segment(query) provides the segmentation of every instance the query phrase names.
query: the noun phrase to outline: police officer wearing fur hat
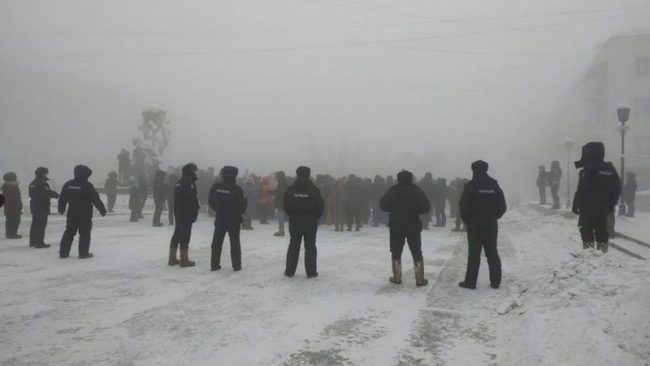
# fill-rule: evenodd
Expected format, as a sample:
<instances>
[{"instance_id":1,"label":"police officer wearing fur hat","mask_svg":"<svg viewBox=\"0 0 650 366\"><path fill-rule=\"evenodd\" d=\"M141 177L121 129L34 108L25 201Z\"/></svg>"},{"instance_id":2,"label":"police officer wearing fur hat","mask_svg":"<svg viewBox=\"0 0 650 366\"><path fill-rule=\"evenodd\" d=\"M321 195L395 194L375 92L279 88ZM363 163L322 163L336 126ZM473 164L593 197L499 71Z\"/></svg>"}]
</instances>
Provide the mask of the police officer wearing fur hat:
<instances>
[{"instance_id":1,"label":"police officer wearing fur hat","mask_svg":"<svg viewBox=\"0 0 650 366\"><path fill-rule=\"evenodd\" d=\"M31 182L29 187L30 205L32 220L30 231L30 247L41 248L48 248L51 246L44 243L44 238L49 216L51 212L51 199L55 199L59 198L59 194L51 190L48 183L49 179L47 176L50 171L44 167L38 167L35 172L35 179Z\"/></svg>"},{"instance_id":2,"label":"police officer wearing fur hat","mask_svg":"<svg viewBox=\"0 0 650 366\"><path fill-rule=\"evenodd\" d=\"M200 207L196 185L198 169L195 163L188 163L182 169L182 177L176 184L174 190L174 213L176 224L174 232L170 242L169 265L179 265L182 267L188 267L195 266L196 262L189 260L189 246L193 223L197 220ZM177 259L176 254L180 245L180 261Z\"/></svg>"},{"instance_id":3,"label":"police officer wearing fur hat","mask_svg":"<svg viewBox=\"0 0 650 366\"><path fill-rule=\"evenodd\" d=\"M314 278L318 277L317 266L317 254L316 241L318 226L318 222L324 212L324 202L320 190L313 183L310 178L311 170L305 166L300 166L296 172L297 178L293 184L287 188L283 198L283 206L286 213L289 217L289 224L290 242L287 252L285 272L283 273L288 277L293 277L297 268L300 252L300 247L304 237L305 255L305 265L306 273L308 278Z\"/></svg>"},{"instance_id":4,"label":"police officer wearing fur hat","mask_svg":"<svg viewBox=\"0 0 650 366\"><path fill-rule=\"evenodd\" d=\"M462 219L466 224L469 244L467 269L465 279L458 286L469 289L475 289L479 272L481 252L485 251L489 267L491 288L499 289L502 274L501 263L497 248L498 221L505 213L507 209L504 194L497 181L492 178L487 174L488 166L486 162L479 160L472 163L473 178L464 187L460 202L460 214Z\"/></svg>"},{"instance_id":5,"label":"police officer wearing fur hat","mask_svg":"<svg viewBox=\"0 0 650 366\"><path fill-rule=\"evenodd\" d=\"M65 183L61 191L58 203L58 212L65 215L67 207L67 217L66 228L61 240L59 253L61 258L68 258L72 243L77 232L79 233L79 246L78 250L80 259L92 258L93 254L89 252L91 240L91 236L93 212L93 206L100 212L101 216L105 216L107 211L92 183L89 182L89 178L92 174L92 170L88 167L83 165L79 165L74 168L74 179Z\"/></svg>"}]
</instances>

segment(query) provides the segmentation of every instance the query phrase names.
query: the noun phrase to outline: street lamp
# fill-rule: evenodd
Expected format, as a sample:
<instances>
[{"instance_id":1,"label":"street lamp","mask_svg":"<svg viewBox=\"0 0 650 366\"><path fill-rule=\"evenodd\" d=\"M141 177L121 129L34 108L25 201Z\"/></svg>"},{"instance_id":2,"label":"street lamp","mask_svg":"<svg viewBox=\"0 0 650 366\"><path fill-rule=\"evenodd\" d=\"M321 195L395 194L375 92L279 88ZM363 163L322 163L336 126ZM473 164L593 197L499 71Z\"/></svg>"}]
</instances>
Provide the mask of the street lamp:
<instances>
[{"instance_id":1,"label":"street lamp","mask_svg":"<svg viewBox=\"0 0 650 366\"><path fill-rule=\"evenodd\" d=\"M566 170L567 174L567 198L566 205L567 209L571 209L571 202L570 181L570 152L572 148L573 144L573 140L571 138L567 138L564 142L564 145L567 151L567 166Z\"/></svg>"},{"instance_id":2,"label":"street lamp","mask_svg":"<svg viewBox=\"0 0 650 366\"><path fill-rule=\"evenodd\" d=\"M629 130L629 126L626 126L626 122L628 121L630 113L630 107L624 104L622 104L617 107L617 114L618 118L622 125L617 128L621 133L621 172L620 176L621 182L621 187L623 187L625 182L625 133ZM619 207L619 215L622 215L624 213L625 207L623 202L621 199Z\"/></svg>"}]
</instances>

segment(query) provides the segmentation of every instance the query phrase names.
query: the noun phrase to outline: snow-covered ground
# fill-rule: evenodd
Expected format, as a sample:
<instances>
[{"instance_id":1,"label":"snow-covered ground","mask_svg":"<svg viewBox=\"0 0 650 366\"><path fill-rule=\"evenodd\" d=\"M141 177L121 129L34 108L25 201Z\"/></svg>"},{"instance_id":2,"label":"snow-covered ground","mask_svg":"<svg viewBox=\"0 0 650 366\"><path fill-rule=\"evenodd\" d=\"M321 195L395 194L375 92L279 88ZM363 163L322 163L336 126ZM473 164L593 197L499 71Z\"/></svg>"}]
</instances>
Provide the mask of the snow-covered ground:
<instances>
[{"instance_id":1,"label":"snow-covered ground","mask_svg":"<svg viewBox=\"0 0 650 366\"><path fill-rule=\"evenodd\" d=\"M650 365L650 270L646 261L639 261L612 250L606 256L581 250L575 220L546 216L527 207L512 208L501 223L500 249L504 266L503 289L490 290L484 261L477 291L462 290L456 285L464 276L467 247L464 235L437 228L423 233L425 264L430 286L416 289L408 248L404 254L405 283L400 286L388 283L390 259L387 228L364 228L360 233L339 233L322 226L318 239L320 278L307 280L302 267L292 280L283 276L287 238L273 238L274 227L256 225L253 232L243 232L243 272L231 271L226 243L222 271L210 272L209 261L212 224L208 217L201 217L193 232L190 256L198 266L184 269L166 266L171 227L151 228L150 218L132 225L122 210L112 216L95 218L91 249L96 258L81 261L74 256L64 260L58 258L58 245L65 218L52 215L46 239L54 247L41 250L28 248L28 240L0 240L0 365L447 365ZM25 217L20 233L28 233L29 217Z\"/></svg>"}]
</instances>

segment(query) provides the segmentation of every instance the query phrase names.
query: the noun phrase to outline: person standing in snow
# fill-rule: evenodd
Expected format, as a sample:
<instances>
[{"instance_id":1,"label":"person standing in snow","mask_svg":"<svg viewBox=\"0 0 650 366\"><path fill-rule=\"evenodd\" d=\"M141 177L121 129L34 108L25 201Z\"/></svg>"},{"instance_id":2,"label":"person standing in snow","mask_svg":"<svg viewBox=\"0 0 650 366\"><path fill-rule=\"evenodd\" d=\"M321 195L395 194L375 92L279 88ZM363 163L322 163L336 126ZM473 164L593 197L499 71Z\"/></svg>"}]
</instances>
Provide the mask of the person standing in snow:
<instances>
[{"instance_id":1,"label":"person standing in snow","mask_svg":"<svg viewBox=\"0 0 650 366\"><path fill-rule=\"evenodd\" d=\"M47 226L48 218L51 212L51 199L55 199L59 197L58 193L50 189L48 182L48 178L49 170L44 167L38 167L35 172L35 179L31 182L29 187L30 203L30 209L32 216L32 222L30 230L30 247L41 248L48 248L51 246L44 243L45 231Z\"/></svg>"},{"instance_id":2,"label":"person standing in snow","mask_svg":"<svg viewBox=\"0 0 650 366\"><path fill-rule=\"evenodd\" d=\"M490 275L490 284L493 289L499 289L502 274L501 263L497 248L498 226L498 221L505 213L507 209L504 194L497 181L492 178L487 174L488 166L486 162L479 160L472 163L473 178L464 187L460 202L460 216L466 224L468 236L468 260L465 280L458 285L467 289L475 289L479 271L481 253L484 249L488 263Z\"/></svg>"},{"instance_id":3,"label":"person standing in snow","mask_svg":"<svg viewBox=\"0 0 650 366\"><path fill-rule=\"evenodd\" d=\"M1 189L6 199L4 208L4 212L6 217L6 238L11 239L21 239L23 236L16 234L20 225L23 208L21 193L16 173L12 172L8 172L3 177L4 183Z\"/></svg>"},{"instance_id":4,"label":"person standing in snow","mask_svg":"<svg viewBox=\"0 0 650 366\"><path fill-rule=\"evenodd\" d=\"M558 193L562 175L562 170L559 161L556 160L551 163L551 168L547 175L548 179L548 184L550 188L553 200L553 204L552 209L560 209L560 199Z\"/></svg>"},{"instance_id":5,"label":"person standing in snow","mask_svg":"<svg viewBox=\"0 0 650 366\"><path fill-rule=\"evenodd\" d=\"M126 183L130 179L131 175L131 164L130 153L126 149L122 149L120 153L117 158L118 162L119 181L122 183Z\"/></svg>"},{"instance_id":6,"label":"person standing in snow","mask_svg":"<svg viewBox=\"0 0 650 366\"><path fill-rule=\"evenodd\" d=\"M311 172L310 168L301 165L296 171L296 179L294 183L288 187L283 197L283 206L286 213L289 217L289 232L291 236L286 259L285 276L290 277L294 276L298 265L301 243L304 237L305 255L305 266L307 278L314 278L318 277L317 266L317 253L316 242L318 226L318 222L324 212L324 202L320 191L313 183L310 178Z\"/></svg>"},{"instance_id":7,"label":"person standing in snow","mask_svg":"<svg viewBox=\"0 0 650 366\"><path fill-rule=\"evenodd\" d=\"M607 229L608 221L608 215L612 215L621 193L620 178L612 163L604 161L605 153L604 143L599 142L590 142L583 146L581 159L575 163L576 168L583 168L580 172L578 187L575 193L572 210L579 218L578 223L583 244L583 249L594 248L594 241L598 250L606 253L608 249L609 234Z\"/></svg>"},{"instance_id":8,"label":"person standing in snow","mask_svg":"<svg viewBox=\"0 0 650 366\"><path fill-rule=\"evenodd\" d=\"M67 207L67 219L66 228L61 240L59 254L61 258L67 258L69 254L75 235L79 232L79 259L93 258L93 254L89 252L91 240L91 236L93 212L93 206L100 212L101 216L105 216L107 212L105 207L93 185L88 180L92 174L92 170L86 166L79 165L74 168L74 179L65 183L61 191L58 203L58 212L62 215L66 213Z\"/></svg>"},{"instance_id":9,"label":"person standing in snow","mask_svg":"<svg viewBox=\"0 0 650 366\"><path fill-rule=\"evenodd\" d=\"M285 193L287 189L287 181L286 176L284 171L278 171L275 175L278 184L276 188L273 192L274 197L275 197L274 201L278 223L278 230L273 236L280 237L285 237L285 213L283 205L283 198Z\"/></svg>"},{"instance_id":10,"label":"person standing in snow","mask_svg":"<svg viewBox=\"0 0 650 366\"><path fill-rule=\"evenodd\" d=\"M197 220L200 207L196 185L198 169L194 163L188 163L182 169L182 178L176 183L174 191L174 205L175 229L170 244L170 248L168 264L171 266L179 264L182 267L190 267L196 264L194 261L189 260L189 246L193 223ZM180 261L176 258L176 254L180 245Z\"/></svg>"},{"instance_id":11,"label":"person standing in snow","mask_svg":"<svg viewBox=\"0 0 650 366\"><path fill-rule=\"evenodd\" d=\"M407 241L413 258L416 282L416 286L426 286L429 282L424 276L424 268L421 247L421 240L422 222L419 217L430 212L431 204L424 191L413 183L413 173L404 170L397 175L397 184L389 188L380 201L380 208L384 211L389 213L390 245L393 275L388 281L400 285L402 281L402 270L401 257L405 241Z\"/></svg>"},{"instance_id":12,"label":"person standing in snow","mask_svg":"<svg viewBox=\"0 0 650 366\"><path fill-rule=\"evenodd\" d=\"M636 178L636 174L632 172L627 172L625 185L622 192L621 199L626 208L618 214L625 215L628 217L635 217L635 201L637 186Z\"/></svg>"},{"instance_id":13,"label":"person standing in snow","mask_svg":"<svg viewBox=\"0 0 650 366\"><path fill-rule=\"evenodd\" d=\"M546 188L548 181L548 174L545 169L544 165L540 165L538 168L538 175L537 179L536 184L538 188L540 199L540 205L545 205L546 203Z\"/></svg>"},{"instance_id":14,"label":"person standing in snow","mask_svg":"<svg viewBox=\"0 0 650 366\"><path fill-rule=\"evenodd\" d=\"M446 202L449 196L449 189L447 186L447 182L445 178L438 178L436 181L436 194L433 196L435 197L434 206L436 221L436 227L446 227Z\"/></svg>"},{"instance_id":15,"label":"person standing in snow","mask_svg":"<svg viewBox=\"0 0 650 366\"><path fill-rule=\"evenodd\" d=\"M157 227L162 227L163 225L161 219L162 212L165 206L166 198L166 191L165 178L166 172L162 170L157 170L155 173L155 178L153 182L153 195L155 207L152 226Z\"/></svg>"},{"instance_id":16,"label":"person standing in snow","mask_svg":"<svg viewBox=\"0 0 650 366\"><path fill-rule=\"evenodd\" d=\"M214 184L210 189L208 201L210 207L215 213L215 228L212 241L211 266L211 271L216 271L221 269L220 261L225 235L228 234L230 241L230 250L232 266L234 271L240 271L242 267L241 249L240 232L244 214L247 207L247 201L244 195L243 189L236 183L238 172L238 168L230 166L224 166L221 171L221 175L222 181Z\"/></svg>"},{"instance_id":17,"label":"person standing in snow","mask_svg":"<svg viewBox=\"0 0 650 366\"><path fill-rule=\"evenodd\" d=\"M178 175L171 173L168 177L168 182L166 186L166 196L168 211L168 221L170 226L174 226L174 192L175 186L178 180Z\"/></svg>"},{"instance_id":18,"label":"person standing in snow","mask_svg":"<svg viewBox=\"0 0 650 366\"><path fill-rule=\"evenodd\" d=\"M118 179L118 175L115 171L108 173L108 179L106 179L104 187L104 191L107 197L107 204L108 212L113 214L118 191L118 187L119 183Z\"/></svg>"}]
</instances>

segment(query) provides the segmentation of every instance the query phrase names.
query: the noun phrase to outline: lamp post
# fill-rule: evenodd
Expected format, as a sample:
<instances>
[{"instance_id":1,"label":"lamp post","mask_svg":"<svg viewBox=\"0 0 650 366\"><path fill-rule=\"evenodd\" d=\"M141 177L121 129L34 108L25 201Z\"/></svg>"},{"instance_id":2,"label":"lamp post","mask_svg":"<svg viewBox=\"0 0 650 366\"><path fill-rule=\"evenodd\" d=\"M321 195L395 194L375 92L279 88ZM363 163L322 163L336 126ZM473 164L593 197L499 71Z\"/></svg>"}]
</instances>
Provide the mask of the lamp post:
<instances>
[{"instance_id":1,"label":"lamp post","mask_svg":"<svg viewBox=\"0 0 650 366\"><path fill-rule=\"evenodd\" d=\"M621 133L621 172L620 176L621 182L621 187L623 187L625 182L625 136L630 127L625 124L629 118L630 111L630 107L624 104L622 104L617 107L617 113L618 119L622 125L617 128ZM619 207L619 215L622 215L624 213L625 207L623 202L621 199Z\"/></svg>"},{"instance_id":2,"label":"lamp post","mask_svg":"<svg viewBox=\"0 0 650 366\"><path fill-rule=\"evenodd\" d=\"M567 163L566 167L567 177L567 198L566 205L567 209L571 209L571 202L570 181L570 152L572 148L573 144L573 140L571 138L567 138L564 142L564 145L567 151Z\"/></svg>"}]
</instances>

